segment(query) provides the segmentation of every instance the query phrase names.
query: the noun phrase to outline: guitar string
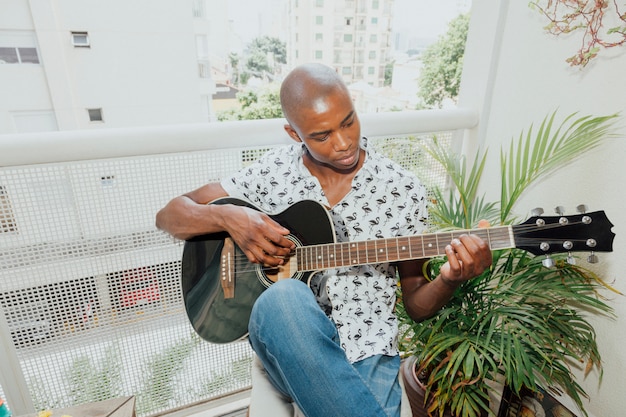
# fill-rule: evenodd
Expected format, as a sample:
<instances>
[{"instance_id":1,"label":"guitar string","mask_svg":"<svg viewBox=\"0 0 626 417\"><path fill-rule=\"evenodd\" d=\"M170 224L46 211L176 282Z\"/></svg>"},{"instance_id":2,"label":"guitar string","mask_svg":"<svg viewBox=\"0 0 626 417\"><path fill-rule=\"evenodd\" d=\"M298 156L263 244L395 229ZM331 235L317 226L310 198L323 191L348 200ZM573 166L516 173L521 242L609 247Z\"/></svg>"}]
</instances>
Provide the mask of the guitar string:
<instances>
[{"instance_id":1,"label":"guitar string","mask_svg":"<svg viewBox=\"0 0 626 417\"><path fill-rule=\"evenodd\" d=\"M468 232L472 234L483 235L491 241L497 241L504 238L509 239L509 226L497 226L493 229L489 228L481 229L456 229L448 231L424 235L398 236L400 237L381 239L387 241L393 241L397 239L416 238L422 237L423 241L437 240L437 236L450 235L457 236ZM513 226L516 232L520 231L527 233L530 231L554 229L568 227L583 224L583 221L563 224L559 223L552 223L539 226L535 224L522 224ZM265 272L279 269L283 266L271 267L261 266L248 261L247 256L240 251L237 251L234 257L234 262L240 262L244 260L252 266L248 268L238 269L239 273L251 272L259 269ZM336 242L296 247L289 258L296 256L298 251L309 251L316 247L334 246L335 245L342 246L354 243L365 244L373 242L373 240L368 241L348 242ZM523 243L542 241L548 243L561 242L565 239L545 239L517 237L515 241L519 246ZM573 242L583 242L588 239L567 239ZM410 258L411 259L424 259L432 256L430 256ZM495 236L489 236L489 232L496 230ZM329 266L323 269L337 267L336 262L334 266ZM347 264L342 266L349 266L354 264ZM593 250L593 247L587 250Z\"/></svg>"},{"instance_id":2,"label":"guitar string","mask_svg":"<svg viewBox=\"0 0 626 417\"><path fill-rule=\"evenodd\" d=\"M459 229L431 234L421 235L400 236L396 237L379 239L383 241L394 241L398 239L412 239L428 241L433 240L438 240L437 236L451 235L457 237L467 232L476 235L484 234L491 241L496 241L500 238L509 238L508 226L498 226L499 229L494 236L489 236L490 232L493 233L493 229L486 228L484 229ZM364 241L333 242L311 245L300 246L295 248L295 251L309 250L313 248L337 246L345 246L356 243L359 244L371 244L376 240L366 240ZM577 223L561 224L551 224L542 226L528 225L519 225L515 226L516 231L523 230L525 234L533 229L538 230L542 230L559 228L581 224L582 222ZM557 242L561 242L566 239L548 239L516 237L515 242L530 242L534 241ZM235 261L248 258L244 253L239 251L235 256ZM582 239L567 239L573 242L582 242L588 240L584 238ZM291 256L296 255L293 252Z\"/></svg>"}]
</instances>

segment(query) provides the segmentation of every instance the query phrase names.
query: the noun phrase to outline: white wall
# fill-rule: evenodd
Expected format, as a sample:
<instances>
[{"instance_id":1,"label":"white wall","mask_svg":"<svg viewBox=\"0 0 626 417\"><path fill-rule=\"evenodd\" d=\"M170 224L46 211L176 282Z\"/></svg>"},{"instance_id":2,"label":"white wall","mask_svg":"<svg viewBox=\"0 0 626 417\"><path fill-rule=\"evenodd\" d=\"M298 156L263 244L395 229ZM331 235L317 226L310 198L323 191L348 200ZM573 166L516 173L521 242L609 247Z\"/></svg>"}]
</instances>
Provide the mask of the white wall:
<instances>
[{"instance_id":1,"label":"white wall","mask_svg":"<svg viewBox=\"0 0 626 417\"><path fill-rule=\"evenodd\" d=\"M213 79L199 77L198 62L196 47L196 35L225 28L215 24L217 14L226 23L226 5L212 0L206 0L207 17L193 19L192 1L180 2L138 0L130 2L123 0L113 0L105 2L87 2L79 0L7 0L0 8L0 46L37 46L41 64L0 65L0 134L17 132L12 116L16 112L53 112L59 130L68 130L206 122L209 118L201 97L210 96L214 91ZM71 43L71 31L88 32L91 48L76 48ZM89 122L87 108L102 108L104 123ZM23 45L15 40L18 35L22 38L30 38L33 45ZM227 44L227 32L220 37L212 36L215 42ZM210 43L211 53L224 53Z\"/></svg>"},{"instance_id":2,"label":"white wall","mask_svg":"<svg viewBox=\"0 0 626 417\"><path fill-rule=\"evenodd\" d=\"M502 0L498 2L486 0L474 0L460 101L461 105L478 106L480 113L480 126L472 132L465 150L472 153L477 145L490 147L490 156L485 177L494 179L483 186L489 196L498 199L499 191L499 149L534 123L536 128L546 115L558 109L557 121L561 122L570 113L599 116L622 112L626 106L626 84L623 80L626 63L626 46L604 51L585 68L571 68L564 60L575 53L581 43L578 36L557 37L544 33L543 28L547 22L539 13L530 9L525 1ZM614 253L599 254L600 262L595 269L618 289L626 294L626 280L623 273L626 268L626 227L620 215L626 212L626 200L624 184L626 177L626 123L624 118L619 125L619 137L606 142L600 147L546 179L524 196L516 208L516 213L523 218L534 207L540 206L551 212L555 206L562 205L573 215L577 204L584 203L592 210L603 209L615 225ZM626 332L626 297L607 293L619 317L615 321L599 318L591 318L596 325L600 350L604 361L603 382L598 386L598 375L593 373L580 382L592 399L585 408L595 416L623 416L624 375L626 371Z\"/></svg>"}]
</instances>

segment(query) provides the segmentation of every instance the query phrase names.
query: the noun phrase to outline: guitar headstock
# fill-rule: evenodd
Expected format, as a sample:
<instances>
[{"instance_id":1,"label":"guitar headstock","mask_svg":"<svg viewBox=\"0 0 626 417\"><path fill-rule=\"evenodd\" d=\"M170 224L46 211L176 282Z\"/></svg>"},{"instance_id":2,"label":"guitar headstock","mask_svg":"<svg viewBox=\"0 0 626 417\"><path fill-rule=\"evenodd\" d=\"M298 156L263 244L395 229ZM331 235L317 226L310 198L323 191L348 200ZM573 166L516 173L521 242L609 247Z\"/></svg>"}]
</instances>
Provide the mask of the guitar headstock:
<instances>
[{"instance_id":1,"label":"guitar headstock","mask_svg":"<svg viewBox=\"0 0 626 417\"><path fill-rule=\"evenodd\" d=\"M582 213L575 215L544 216L540 214L531 217L522 224L513 226L513 231L516 247L527 251L535 255L547 255L557 253L564 253L584 251L595 252L609 252L613 250L612 245L615 235L611 230L613 225L608 219L603 210L589 213Z\"/></svg>"}]
</instances>

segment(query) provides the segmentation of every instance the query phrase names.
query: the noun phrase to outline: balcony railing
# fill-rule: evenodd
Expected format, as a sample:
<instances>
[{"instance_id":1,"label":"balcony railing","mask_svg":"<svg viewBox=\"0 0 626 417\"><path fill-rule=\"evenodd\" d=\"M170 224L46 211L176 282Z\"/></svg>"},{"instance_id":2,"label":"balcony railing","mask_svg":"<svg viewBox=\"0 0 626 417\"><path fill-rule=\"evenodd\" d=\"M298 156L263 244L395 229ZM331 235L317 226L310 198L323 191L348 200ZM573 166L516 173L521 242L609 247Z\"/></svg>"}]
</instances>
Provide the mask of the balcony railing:
<instances>
[{"instance_id":1,"label":"balcony railing","mask_svg":"<svg viewBox=\"0 0 626 417\"><path fill-rule=\"evenodd\" d=\"M161 414L202 402L216 402L219 398L248 390L251 352L246 341L216 346L198 339L187 322L179 288L181 243L154 228L154 214L171 198L211 181L216 181L254 160L269 148L290 142L282 128L284 120L270 120L8 135L0 135L0 333L0 396L4 397L17 415L47 408L62 407L124 395L136 395L138 416ZM476 112L466 109L451 110L362 114L362 131L375 147L432 182L442 177L432 168L417 144L435 134L452 146L464 130L477 125Z\"/></svg>"}]
</instances>

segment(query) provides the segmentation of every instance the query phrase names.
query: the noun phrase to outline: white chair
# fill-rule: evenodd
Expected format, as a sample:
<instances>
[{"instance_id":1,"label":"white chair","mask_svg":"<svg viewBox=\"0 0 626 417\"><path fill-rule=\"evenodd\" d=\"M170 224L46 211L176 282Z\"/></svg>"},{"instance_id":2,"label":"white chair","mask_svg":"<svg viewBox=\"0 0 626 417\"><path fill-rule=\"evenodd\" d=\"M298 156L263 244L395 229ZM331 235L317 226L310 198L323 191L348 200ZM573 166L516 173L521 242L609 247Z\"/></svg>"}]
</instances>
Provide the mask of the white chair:
<instances>
[{"instance_id":1,"label":"white chair","mask_svg":"<svg viewBox=\"0 0 626 417\"><path fill-rule=\"evenodd\" d=\"M251 417L304 417L296 404L288 400L278 391L274 387L267 376L266 372L256 354L253 360L251 376L252 382L252 386L248 416ZM401 417L412 417L412 414L408 398L406 395L402 378L400 378L400 383L402 390Z\"/></svg>"}]
</instances>

